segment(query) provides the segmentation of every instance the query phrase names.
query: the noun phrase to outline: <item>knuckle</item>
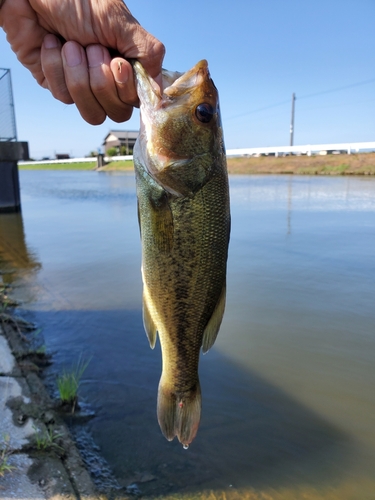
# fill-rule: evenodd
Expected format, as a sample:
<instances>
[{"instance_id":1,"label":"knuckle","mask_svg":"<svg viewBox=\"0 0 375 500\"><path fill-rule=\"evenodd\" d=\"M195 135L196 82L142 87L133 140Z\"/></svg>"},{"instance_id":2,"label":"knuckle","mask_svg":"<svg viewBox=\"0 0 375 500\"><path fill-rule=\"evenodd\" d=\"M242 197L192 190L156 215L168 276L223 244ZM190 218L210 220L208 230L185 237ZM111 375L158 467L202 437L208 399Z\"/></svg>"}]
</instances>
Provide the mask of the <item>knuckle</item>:
<instances>
[{"instance_id":1,"label":"knuckle","mask_svg":"<svg viewBox=\"0 0 375 500\"><path fill-rule=\"evenodd\" d=\"M108 85L106 81L100 80L90 80L90 86L93 93L97 94L101 94L105 92L107 92L107 87Z\"/></svg>"},{"instance_id":2,"label":"knuckle","mask_svg":"<svg viewBox=\"0 0 375 500\"><path fill-rule=\"evenodd\" d=\"M154 45L153 49L155 57L158 59L163 60L163 59L165 55L166 51L165 47L163 43L159 41L157 41Z\"/></svg>"},{"instance_id":3,"label":"knuckle","mask_svg":"<svg viewBox=\"0 0 375 500\"><path fill-rule=\"evenodd\" d=\"M77 78L73 79L71 78L66 80L67 86L70 93L76 95L82 95L86 93L87 91L88 86L87 81Z\"/></svg>"},{"instance_id":4,"label":"knuckle","mask_svg":"<svg viewBox=\"0 0 375 500\"><path fill-rule=\"evenodd\" d=\"M56 89L56 87L49 86L50 91L55 99L59 100L65 104L71 104L74 102L70 94L65 86L66 85L59 85Z\"/></svg>"},{"instance_id":5,"label":"knuckle","mask_svg":"<svg viewBox=\"0 0 375 500\"><path fill-rule=\"evenodd\" d=\"M121 113L115 112L110 112L108 113L108 117L112 120L117 123L121 123L122 122L127 121L131 118L133 110L133 109L134 108L130 107L129 108L123 109Z\"/></svg>"},{"instance_id":6,"label":"knuckle","mask_svg":"<svg viewBox=\"0 0 375 500\"><path fill-rule=\"evenodd\" d=\"M98 111L94 113L89 113L81 112L81 114L85 121L92 125L98 125L102 124L105 120L106 119L106 115L104 111L102 110L103 111Z\"/></svg>"}]
</instances>

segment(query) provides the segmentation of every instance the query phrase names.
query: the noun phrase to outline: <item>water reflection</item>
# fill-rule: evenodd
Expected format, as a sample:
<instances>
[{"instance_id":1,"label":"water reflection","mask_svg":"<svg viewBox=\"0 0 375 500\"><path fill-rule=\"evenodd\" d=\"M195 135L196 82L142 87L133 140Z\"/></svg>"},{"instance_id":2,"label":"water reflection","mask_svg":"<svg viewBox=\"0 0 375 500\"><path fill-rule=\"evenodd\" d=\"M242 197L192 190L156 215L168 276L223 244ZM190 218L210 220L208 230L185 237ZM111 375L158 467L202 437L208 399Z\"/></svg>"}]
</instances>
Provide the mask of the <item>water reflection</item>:
<instances>
[{"instance_id":1,"label":"water reflection","mask_svg":"<svg viewBox=\"0 0 375 500\"><path fill-rule=\"evenodd\" d=\"M291 175L288 181L288 194L287 213L287 235L290 235L292 230L291 222L292 212L292 188L293 178Z\"/></svg>"},{"instance_id":2,"label":"water reflection","mask_svg":"<svg viewBox=\"0 0 375 500\"><path fill-rule=\"evenodd\" d=\"M223 490L229 499L233 488L242 488L241 498L260 498L263 493L273 499L309 498L370 498L375 490L375 430L373 418L375 411L375 334L375 310L372 304L375 290L375 179L274 176L231 177L231 191L233 228L228 269L228 303L222 329L214 349L202 359L200 374L203 393L202 423L196 440L186 452L177 442L168 443L161 434L154 414L161 359L159 352L150 350L142 327L139 230L137 226L135 188L132 174L113 176L95 173L21 172L24 217L28 240L44 264L33 283L39 294L28 312L43 329L48 348L55 351L56 367L83 353L94 358L87 370L82 395L94 406L98 414L89 427L123 486L151 475L155 480L138 484L144 493L195 492L214 490L219 498Z\"/></svg>"},{"instance_id":3,"label":"water reflection","mask_svg":"<svg viewBox=\"0 0 375 500\"><path fill-rule=\"evenodd\" d=\"M25 235L23 221L21 213L0 213L0 267L4 283L12 283L14 279L18 278L20 274L32 273L38 271L42 265L38 261L37 257L26 245Z\"/></svg>"},{"instance_id":4,"label":"water reflection","mask_svg":"<svg viewBox=\"0 0 375 500\"><path fill-rule=\"evenodd\" d=\"M155 410L157 389L160 372L160 354L158 346L154 351L150 350L143 328L140 310L74 311L67 315L62 311L38 313L39 320L58 337L64 337L64 346L60 347L59 357L66 361L77 344L77 335L86 330L90 332L89 344L84 353L93 357L95 364L88 367L84 387L86 398L98 411L98 416L88 425L103 454L109 460L120 483L128 485L149 474L158 479L139 485L144 493L195 492L212 489L227 489L230 484L238 488L327 484L331 481L338 481L359 461L360 453L350 437L328 422L252 371L242 368L217 351L213 351L202 358L200 373L202 383L203 401L202 421L197 438L186 452L176 440L169 444L161 434L157 423ZM80 343L89 340L81 334Z\"/></svg>"}]
</instances>

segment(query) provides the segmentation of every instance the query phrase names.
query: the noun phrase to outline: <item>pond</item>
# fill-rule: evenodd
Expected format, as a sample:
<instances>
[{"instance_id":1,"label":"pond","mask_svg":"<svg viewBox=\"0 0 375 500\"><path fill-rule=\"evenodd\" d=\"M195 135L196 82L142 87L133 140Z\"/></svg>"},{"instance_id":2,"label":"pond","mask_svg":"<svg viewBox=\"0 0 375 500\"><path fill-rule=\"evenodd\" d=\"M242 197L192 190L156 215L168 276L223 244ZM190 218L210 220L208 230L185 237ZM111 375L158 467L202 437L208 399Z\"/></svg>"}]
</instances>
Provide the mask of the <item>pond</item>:
<instances>
[{"instance_id":1,"label":"pond","mask_svg":"<svg viewBox=\"0 0 375 500\"><path fill-rule=\"evenodd\" d=\"M54 370L70 366L82 356L91 361L83 377L81 396L97 413L86 425L121 486L136 483L145 495L185 494L187 498L260 498L267 493L271 499L374 498L375 485L375 179L355 177L267 176L234 176L230 178L232 227L228 266L228 291L226 312L216 344L200 361L200 375L203 398L202 418L197 437L187 451L177 441L167 442L160 432L156 417L156 397L161 368L161 357L159 343L152 352L143 329L141 311L140 244L133 173L21 171L22 216L0 216L0 256L8 270L3 279L13 280L18 294L25 300L25 315L42 327L47 349L54 353Z\"/></svg>"}]
</instances>

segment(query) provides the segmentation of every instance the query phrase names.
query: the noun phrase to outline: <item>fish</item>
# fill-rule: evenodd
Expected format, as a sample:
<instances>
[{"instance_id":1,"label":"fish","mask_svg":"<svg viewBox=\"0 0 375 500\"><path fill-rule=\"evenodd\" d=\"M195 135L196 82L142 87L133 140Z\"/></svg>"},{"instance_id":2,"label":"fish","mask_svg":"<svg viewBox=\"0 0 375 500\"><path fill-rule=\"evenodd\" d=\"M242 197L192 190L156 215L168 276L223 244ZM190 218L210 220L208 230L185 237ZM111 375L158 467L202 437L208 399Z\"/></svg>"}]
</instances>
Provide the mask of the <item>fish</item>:
<instances>
[{"instance_id":1,"label":"fish","mask_svg":"<svg viewBox=\"0 0 375 500\"><path fill-rule=\"evenodd\" d=\"M226 298L226 275L230 226L230 211L228 177L218 92L211 78L206 60L202 60L185 73L162 70L162 86L152 79L138 60L133 62L136 87L140 103L141 127L133 152L142 252L143 308L143 322L152 349L159 335L162 357L162 371L158 389L157 416L162 433L170 441L177 437L186 449L196 436L201 416L201 391L198 373L200 351L207 352L215 342L223 317Z\"/></svg>"}]
</instances>

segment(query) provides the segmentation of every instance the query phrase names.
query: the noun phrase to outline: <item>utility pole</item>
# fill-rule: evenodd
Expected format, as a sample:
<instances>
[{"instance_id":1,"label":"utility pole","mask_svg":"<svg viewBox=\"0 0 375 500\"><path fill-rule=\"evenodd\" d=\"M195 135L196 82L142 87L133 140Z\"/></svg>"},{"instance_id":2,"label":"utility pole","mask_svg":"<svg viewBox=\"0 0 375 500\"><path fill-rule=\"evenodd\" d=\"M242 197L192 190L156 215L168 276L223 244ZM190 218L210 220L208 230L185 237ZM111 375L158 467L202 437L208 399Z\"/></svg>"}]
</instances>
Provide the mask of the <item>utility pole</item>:
<instances>
[{"instance_id":1,"label":"utility pole","mask_svg":"<svg viewBox=\"0 0 375 500\"><path fill-rule=\"evenodd\" d=\"M295 93L293 93L292 96L292 102L291 115L290 134L290 146L293 146L294 130L294 123L295 105L295 99L296 101Z\"/></svg>"}]
</instances>

